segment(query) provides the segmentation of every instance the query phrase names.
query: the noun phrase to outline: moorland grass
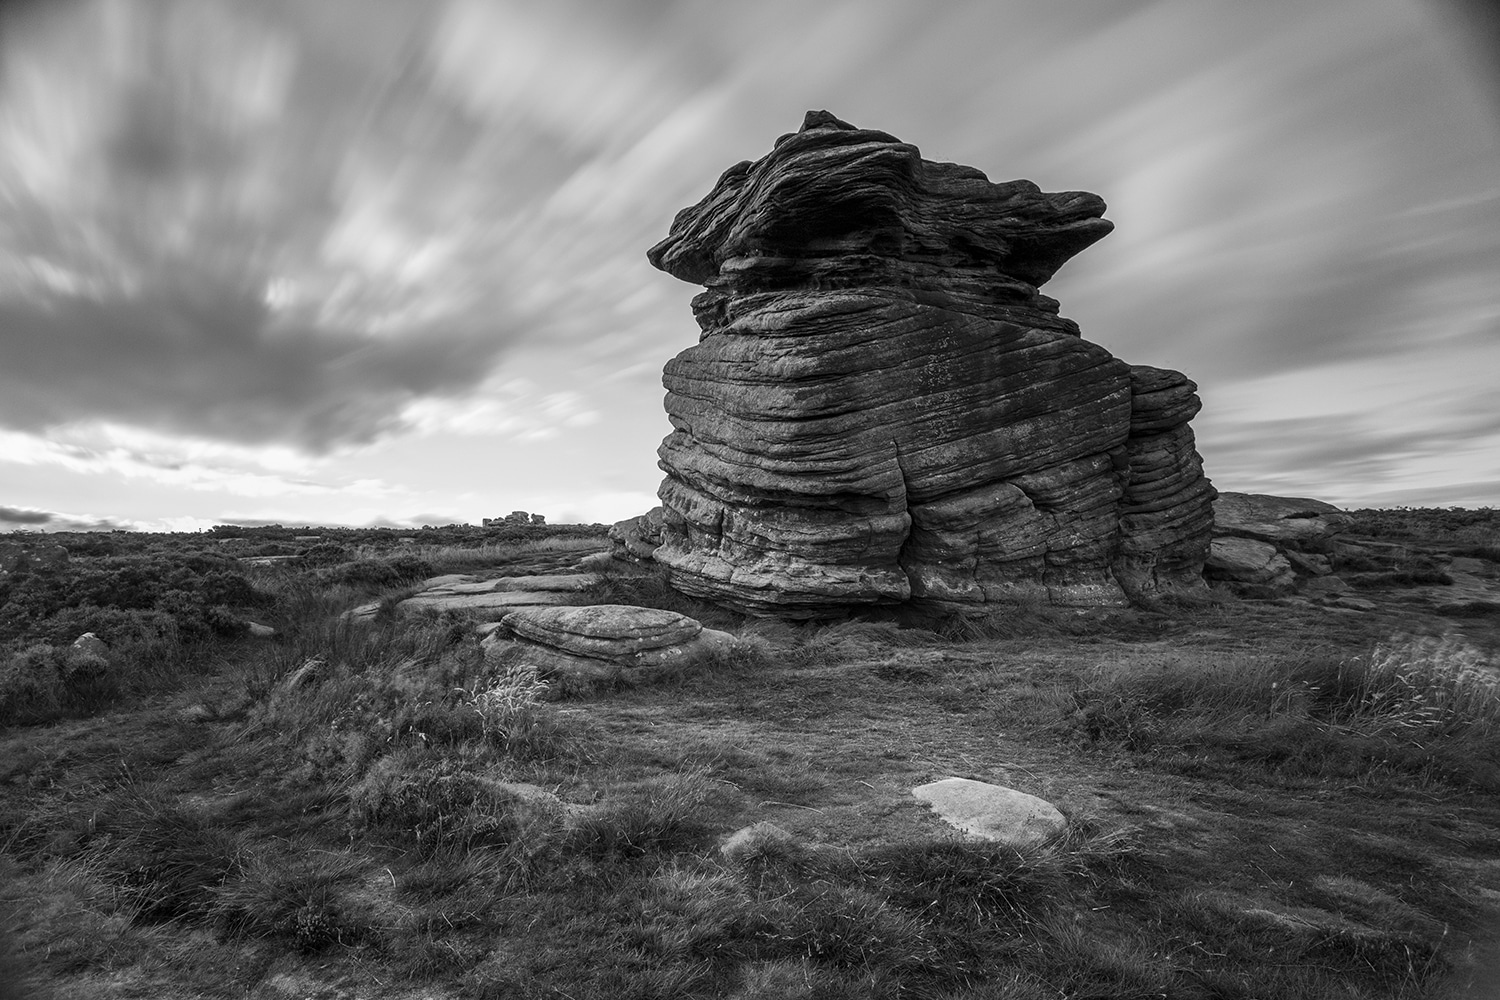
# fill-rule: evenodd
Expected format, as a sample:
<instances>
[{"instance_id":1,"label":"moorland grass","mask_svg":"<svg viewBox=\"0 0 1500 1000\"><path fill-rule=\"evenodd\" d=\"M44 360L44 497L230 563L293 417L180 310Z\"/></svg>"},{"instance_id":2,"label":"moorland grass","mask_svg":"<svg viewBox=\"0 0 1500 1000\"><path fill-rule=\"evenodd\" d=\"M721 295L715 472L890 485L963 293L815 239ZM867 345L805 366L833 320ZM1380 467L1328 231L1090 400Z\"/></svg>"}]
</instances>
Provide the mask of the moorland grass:
<instances>
[{"instance_id":1,"label":"moorland grass","mask_svg":"<svg viewBox=\"0 0 1500 1000\"><path fill-rule=\"evenodd\" d=\"M0 840L26 920L17 924L18 961L74 996L108 995L112 983L149 995L255 991L273 968L309 976L308 993L338 979L374 997L439 987L460 997L693 998L1357 997L1437 996L1481 875L1445 859L1500 856L1478 831L1493 816L1496 691L1482 653L1453 639L1387 641L1356 656L1316 647L1268 654L1251 616L1216 606L1089 616L1024 607L948 632L871 619L807 625L717 618L741 643L699 672L656 687L560 701L533 669L486 655L466 621L449 615L341 619L373 582L322 583L310 573L273 570L249 578L276 598L278 637L270 643L231 642L149 698L91 719L3 733ZM1103 819L1064 796L1069 825L1060 837L1019 848L966 840L936 824L903 791L953 760L976 776L1040 774L1059 788L1125 789L1121 809ZM650 574L609 580L594 595L698 609ZM716 848L725 833L768 816L791 831L726 854ZM1169 649L1158 640L1170 617L1176 635L1243 630ZM878 816L893 824L885 837L854 836ZM1432 816L1434 799L1453 804L1450 829ZM537 567L535 550L507 565Z\"/></svg>"},{"instance_id":2,"label":"moorland grass","mask_svg":"<svg viewBox=\"0 0 1500 1000\"><path fill-rule=\"evenodd\" d=\"M1500 790L1500 679L1482 652L1455 638L1415 637L1376 645L1363 655L1353 656L1327 649L1261 654L1173 656L1149 665L1133 659L1097 667L1066 695L1067 723L1094 740L1116 741L1132 750L1191 758L1211 750L1211 756L1305 776L1356 780L1394 772L1486 790Z\"/></svg>"}]
</instances>

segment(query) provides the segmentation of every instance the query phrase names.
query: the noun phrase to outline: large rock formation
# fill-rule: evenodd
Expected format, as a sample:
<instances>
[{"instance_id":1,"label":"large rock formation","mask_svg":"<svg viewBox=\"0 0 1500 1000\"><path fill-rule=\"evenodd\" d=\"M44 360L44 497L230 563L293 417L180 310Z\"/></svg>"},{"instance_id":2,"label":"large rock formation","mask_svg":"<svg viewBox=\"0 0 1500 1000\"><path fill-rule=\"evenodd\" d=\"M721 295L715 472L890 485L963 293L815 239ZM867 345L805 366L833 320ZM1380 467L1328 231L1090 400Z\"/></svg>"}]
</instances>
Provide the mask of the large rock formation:
<instances>
[{"instance_id":1,"label":"large rock formation","mask_svg":"<svg viewBox=\"0 0 1500 1000\"><path fill-rule=\"evenodd\" d=\"M766 157L729 168L704 200L678 214L667 237L647 254L654 266L706 288L691 303L703 335L665 367L666 404L673 430L660 447L662 523L654 558L668 567L674 587L754 613L815 617L853 605L925 600L966 606L1038 596L1056 603L1090 606L1203 587L1201 569L1211 533L1213 489L1204 477L1188 422L1200 407L1193 383L1179 373L1122 363L1091 342L1038 289L1068 258L1110 232L1101 198L1084 192L1044 193L1027 180L993 184L976 168L923 160L917 149L883 132L858 129L824 112L810 112L800 132L781 137Z\"/></svg>"}]
</instances>

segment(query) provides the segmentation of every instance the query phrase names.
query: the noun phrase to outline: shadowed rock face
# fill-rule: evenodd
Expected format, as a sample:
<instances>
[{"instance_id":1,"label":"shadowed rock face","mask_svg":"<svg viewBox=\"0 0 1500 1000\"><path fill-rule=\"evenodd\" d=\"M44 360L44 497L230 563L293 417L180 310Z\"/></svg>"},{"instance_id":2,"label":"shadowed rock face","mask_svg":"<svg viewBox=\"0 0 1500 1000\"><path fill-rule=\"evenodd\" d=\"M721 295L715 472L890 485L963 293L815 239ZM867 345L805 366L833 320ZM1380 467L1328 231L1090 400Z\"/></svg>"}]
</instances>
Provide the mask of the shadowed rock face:
<instances>
[{"instance_id":1,"label":"shadowed rock face","mask_svg":"<svg viewBox=\"0 0 1500 1000\"><path fill-rule=\"evenodd\" d=\"M655 266L706 289L692 300L701 342L670 361L663 372L672 431L658 450L663 471L661 545L654 552L678 589L754 613L817 616L853 605L921 600L970 605L1037 597L1065 604L1101 604L1202 586L1201 570L1212 524L1211 490L1187 424L1200 407L1194 384L1179 373L1123 363L1087 340L1038 288L1071 256L1110 232L1101 198L1082 192L1044 193L1027 180L993 185L975 168L923 160L916 148L882 132L858 129L824 112L811 112L799 133L782 137L766 158L730 168L702 202L677 214L668 237L647 254Z\"/></svg>"}]
</instances>

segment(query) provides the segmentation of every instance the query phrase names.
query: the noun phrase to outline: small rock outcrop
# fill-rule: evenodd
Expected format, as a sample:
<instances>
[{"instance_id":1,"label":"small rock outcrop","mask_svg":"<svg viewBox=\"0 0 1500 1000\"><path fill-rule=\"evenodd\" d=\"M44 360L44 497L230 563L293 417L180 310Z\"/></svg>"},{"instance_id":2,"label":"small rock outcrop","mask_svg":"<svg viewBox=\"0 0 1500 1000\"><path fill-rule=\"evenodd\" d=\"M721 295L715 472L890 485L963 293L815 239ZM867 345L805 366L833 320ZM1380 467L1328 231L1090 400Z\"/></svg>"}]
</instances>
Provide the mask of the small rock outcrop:
<instances>
[{"instance_id":1,"label":"small rock outcrop","mask_svg":"<svg viewBox=\"0 0 1500 1000\"><path fill-rule=\"evenodd\" d=\"M696 666L715 653L731 648L736 640L728 633L705 628L696 620L674 612L626 605L594 605L571 607L538 607L511 612L485 641L488 655L511 654L521 661L536 667L543 677L559 675L591 683L603 682L633 685L651 681Z\"/></svg>"},{"instance_id":2,"label":"small rock outcrop","mask_svg":"<svg viewBox=\"0 0 1500 1000\"><path fill-rule=\"evenodd\" d=\"M912 795L929 805L938 816L949 824L974 836L1017 846L1033 843L1060 834L1066 827L1066 819L1052 804L1041 798L1004 786L958 777L950 777L912 788Z\"/></svg>"},{"instance_id":3,"label":"small rock outcrop","mask_svg":"<svg viewBox=\"0 0 1500 1000\"><path fill-rule=\"evenodd\" d=\"M976 168L924 160L916 148L884 132L856 128L826 112L809 112L800 132L781 137L767 157L731 167L702 201L678 214L667 237L647 254L652 265L705 289L692 300L701 341L667 363L663 376L672 431L659 448L662 512L658 539L640 525L620 531L667 568L674 588L754 614L817 617L860 605L921 601L962 607L1037 597L1064 605L1099 605L1205 588L1200 573L1210 540L1212 487L1204 476L1189 423L1200 407L1194 383L1178 372L1123 363L1081 335L1039 289L1066 260L1110 232L1101 198L1085 192L1045 193L1027 180L993 184Z\"/></svg>"},{"instance_id":4,"label":"small rock outcrop","mask_svg":"<svg viewBox=\"0 0 1500 1000\"><path fill-rule=\"evenodd\" d=\"M1210 580L1218 581L1249 597L1273 597L1288 594L1309 582L1331 574L1329 556L1350 519L1335 505L1312 499L1228 492L1218 494L1213 503L1213 538L1203 574Z\"/></svg>"},{"instance_id":5,"label":"small rock outcrop","mask_svg":"<svg viewBox=\"0 0 1500 1000\"><path fill-rule=\"evenodd\" d=\"M613 546L613 556L626 560L651 561L662 540L663 516L664 509L658 506L643 514L613 524L607 534Z\"/></svg>"}]
</instances>

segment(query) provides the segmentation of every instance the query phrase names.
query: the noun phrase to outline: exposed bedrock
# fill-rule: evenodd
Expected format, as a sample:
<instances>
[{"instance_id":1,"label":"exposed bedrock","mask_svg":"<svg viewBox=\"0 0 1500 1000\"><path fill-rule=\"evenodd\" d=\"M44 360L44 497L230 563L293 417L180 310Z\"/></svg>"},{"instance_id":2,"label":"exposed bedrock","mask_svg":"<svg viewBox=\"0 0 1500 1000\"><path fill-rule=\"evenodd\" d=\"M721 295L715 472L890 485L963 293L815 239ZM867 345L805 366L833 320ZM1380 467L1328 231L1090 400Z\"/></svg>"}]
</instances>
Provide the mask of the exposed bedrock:
<instances>
[{"instance_id":1,"label":"exposed bedrock","mask_svg":"<svg viewBox=\"0 0 1500 1000\"><path fill-rule=\"evenodd\" d=\"M1203 588L1201 572L1212 528L1212 498L1188 423L1200 406L1193 383L1180 373L1126 364L1087 340L1038 288L1071 256L1110 232L1101 198L1084 192L1044 193L1027 180L992 185L978 169L922 159L916 148L882 132L857 129L824 112L810 112L801 132L780 138L766 158L730 168L702 202L677 214L668 237L647 255L655 266L706 288L692 300L701 340L665 365L666 406L673 429L660 448L661 543L653 552L678 589L754 613L815 617L858 605L927 601L968 606L1036 598L1069 605L1096 605Z\"/></svg>"}]
</instances>

